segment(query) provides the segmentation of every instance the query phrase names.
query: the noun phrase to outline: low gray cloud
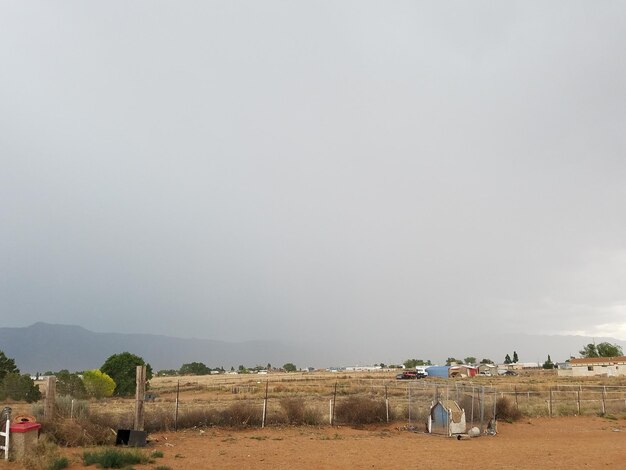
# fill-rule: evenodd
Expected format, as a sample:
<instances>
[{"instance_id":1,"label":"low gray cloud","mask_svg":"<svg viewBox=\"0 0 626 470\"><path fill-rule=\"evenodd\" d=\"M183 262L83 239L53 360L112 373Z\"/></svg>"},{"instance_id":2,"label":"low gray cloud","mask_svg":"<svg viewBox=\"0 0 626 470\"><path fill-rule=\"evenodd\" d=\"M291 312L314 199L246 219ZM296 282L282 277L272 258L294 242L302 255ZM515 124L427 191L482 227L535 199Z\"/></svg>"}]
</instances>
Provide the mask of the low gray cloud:
<instances>
[{"instance_id":1,"label":"low gray cloud","mask_svg":"<svg viewBox=\"0 0 626 470\"><path fill-rule=\"evenodd\" d=\"M0 258L0 309L5 326L21 326L37 321L78 324L97 331L127 331L234 340L284 337L348 342L412 340L424 325L434 321L454 331L574 332L626 338L625 309L626 113L626 6L617 2L590 5L584 2L435 5L411 2L374 3L192 2L14 3L0 5Z\"/></svg>"}]
</instances>

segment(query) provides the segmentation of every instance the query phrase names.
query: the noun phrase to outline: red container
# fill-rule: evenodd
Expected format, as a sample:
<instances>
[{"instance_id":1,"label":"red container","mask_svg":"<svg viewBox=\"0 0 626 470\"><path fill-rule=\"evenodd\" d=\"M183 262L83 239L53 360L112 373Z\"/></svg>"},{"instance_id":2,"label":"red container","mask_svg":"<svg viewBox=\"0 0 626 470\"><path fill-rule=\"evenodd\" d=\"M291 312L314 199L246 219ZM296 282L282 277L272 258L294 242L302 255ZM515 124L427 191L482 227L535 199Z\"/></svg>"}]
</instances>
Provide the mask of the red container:
<instances>
[{"instance_id":1,"label":"red container","mask_svg":"<svg viewBox=\"0 0 626 470\"><path fill-rule=\"evenodd\" d=\"M24 422L20 423L14 423L10 425L10 433L26 433L32 431L37 430L41 428L41 424L33 422Z\"/></svg>"}]
</instances>

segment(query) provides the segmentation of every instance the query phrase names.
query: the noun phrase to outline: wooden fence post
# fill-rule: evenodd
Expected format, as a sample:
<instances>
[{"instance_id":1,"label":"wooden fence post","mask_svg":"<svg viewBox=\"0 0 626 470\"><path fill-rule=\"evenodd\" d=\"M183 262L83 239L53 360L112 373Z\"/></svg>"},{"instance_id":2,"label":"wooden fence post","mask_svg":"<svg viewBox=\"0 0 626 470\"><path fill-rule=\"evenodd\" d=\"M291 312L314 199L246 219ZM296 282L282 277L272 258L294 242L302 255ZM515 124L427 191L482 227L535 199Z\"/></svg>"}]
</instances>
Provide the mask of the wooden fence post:
<instances>
[{"instance_id":1,"label":"wooden fence post","mask_svg":"<svg viewBox=\"0 0 626 470\"><path fill-rule=\"evenodd\" d=\"M49 422L53 420L55 415L56 389L56 376L48 376L46 379L46 394L44 404L44 421Z\"/></svg>"},{"instance_id":2,"label":"wooden fence post","mask_svg":"<svg viewBox=\"0 0 626 470\"><path fill-rule=\"evenodd\" d=\"M136 367L136 396L135 407L134 430L139 431L144 431L144 402L145 396L146 374L146 365Z\"/></svg>"},{"instance_id":3,"label":"wooden fence post","mask_svg":"<svg viewBox=\"0 0 626 470\"><path fill-rule=\"evenodd\" d=\"M552 388L550 388L549 393L549 417L552 417L553 412L552 405L552 399L553 393Z\"/></svg>"}]
</instances>

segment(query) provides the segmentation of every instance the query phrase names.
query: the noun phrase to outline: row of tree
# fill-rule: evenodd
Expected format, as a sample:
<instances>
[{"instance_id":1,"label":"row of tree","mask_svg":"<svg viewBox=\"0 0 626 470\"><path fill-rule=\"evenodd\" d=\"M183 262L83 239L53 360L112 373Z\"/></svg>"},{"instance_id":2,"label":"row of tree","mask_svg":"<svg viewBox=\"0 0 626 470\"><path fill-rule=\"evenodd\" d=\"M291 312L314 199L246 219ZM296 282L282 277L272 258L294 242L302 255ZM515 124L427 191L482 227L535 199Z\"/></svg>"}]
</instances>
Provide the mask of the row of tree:
<instances>
[{"instance_id":1,"label":"row of tree","mask_svg":"<svg viewBox=\"0 0 626 470\"><path fill-rule=\"evenodd\" d=\"M615 357L623 355L622 347L616 344L605 342L597 344L593 343L587 345L579 352L582 358L604 357ZM446 365L465 364L469 365L486 364L493 364L492 359L482 358L478 364L476 358L470 356L463 359L457 359L453 357L448 357L446 361ZM432 364L430 360L412 359L404 361L403 365L407 368L413 369L418 366L428 366ZM519 362L518 352L513 351L513 355L506 354L504 360L504 364L514 364ZM556 366L552 361L549 354L546 361L541 365L545 369L552 369Z\"/></svg>"},{"instance_id":2,"label":"row of tree","mask_svg":"<svg viewBox=\"0 0 626 470\"><path fill-rule=\"evenodd\" d=\"M214 373L225 373L226 371L223 367L211 368L201 362L184 363L178 370L174 369L159 370L157 375L164 376L189 375L208 375ZM239 365L238 369L231 367L229 371L244 374L249 373L253 373L265 370L270 371L279 371L294 372L298 370L294 363L287 363L282 366L282 368L274 368L269 362L266 367L258 365L254 367L246 367L243 365Z\"/></svg>"},{"instance_id":3,"label":"row of tree","mask_svg":"<svg viewBox=\"0 0 626 470\"><path fill-rule=\"evenodd\" d=\"M53 374L57 377L57 390L60 395L67 395L77 398L102 398L114 395L121 396L128 396L135 393L136 381L136 366L146 365L148 381L152 376L151 367L140 357L124 351L124 353L111 355L99 369L85 371L78 373L71 373L66 369ZM4 352L0 351L0 399L24 400L30 403L37 401L41 398L41 393L29 374L21 374L15 363L14 359L7 357Z\"/></svg>"}]
</instances>

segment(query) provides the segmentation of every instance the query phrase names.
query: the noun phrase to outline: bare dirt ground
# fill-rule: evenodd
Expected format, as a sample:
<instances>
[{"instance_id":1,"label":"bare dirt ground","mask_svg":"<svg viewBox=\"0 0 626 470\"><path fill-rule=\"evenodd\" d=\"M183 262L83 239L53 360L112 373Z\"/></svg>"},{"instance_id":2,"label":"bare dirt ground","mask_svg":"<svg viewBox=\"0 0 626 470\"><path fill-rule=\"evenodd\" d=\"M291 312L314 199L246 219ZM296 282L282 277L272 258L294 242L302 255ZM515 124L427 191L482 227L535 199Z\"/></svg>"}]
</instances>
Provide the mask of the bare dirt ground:
<instances>
[{"instance_id":1,"label":"bare dirt ground","mask_svg":"<svg viewBox=\"0 0 626 470\"><path fill-rule=\"evenodd\" d=\"M347 427L290 427L240 430L224 429L191 430L151 435L148 451L161 450L165 456L146 466L136 465L136 469L166 466L172 469L327 469L348 468L352 469L461 468L504 469L536 469L626 468L626 419L612 420L596 417L527 418L515 424L498 423L498 436L487 436L461 441L454 439L411 432L392 426L380 426L358 429ZM73 460L72 468L84 468L79 460L82 449L64 450ZM0 465L0 469L16 469L18 464Z\"/></svg>"}]
</instances>

